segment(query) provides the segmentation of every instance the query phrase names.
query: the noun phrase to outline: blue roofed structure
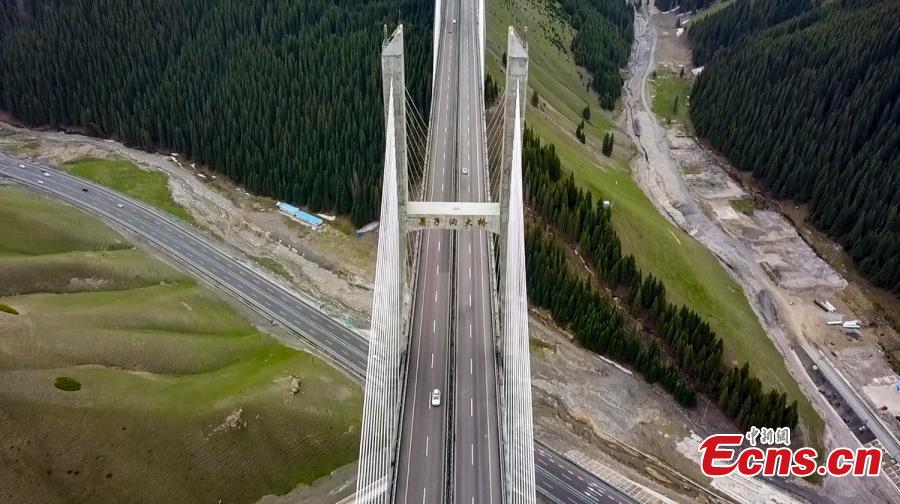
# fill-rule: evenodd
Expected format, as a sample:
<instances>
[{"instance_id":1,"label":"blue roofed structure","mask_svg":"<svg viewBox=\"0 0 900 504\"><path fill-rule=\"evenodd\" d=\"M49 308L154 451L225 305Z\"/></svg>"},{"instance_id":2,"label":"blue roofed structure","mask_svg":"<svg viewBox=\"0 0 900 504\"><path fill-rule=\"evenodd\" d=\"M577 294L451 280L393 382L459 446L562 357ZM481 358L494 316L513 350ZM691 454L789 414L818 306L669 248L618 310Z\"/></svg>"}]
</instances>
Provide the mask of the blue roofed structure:
<instances>
[{"instance_id":1,"label":"blue roofed structure","mask_svg":"<svg viewBox=\"0 0 900 504\"><path fill-rule=\"evenodd\" d=\"M315 228L319 226L323 223L323 219L303 211L296 207L287 203L282 202L278 202L277 207L279 210L300 221Z\"/></svg>"}]
</instances>

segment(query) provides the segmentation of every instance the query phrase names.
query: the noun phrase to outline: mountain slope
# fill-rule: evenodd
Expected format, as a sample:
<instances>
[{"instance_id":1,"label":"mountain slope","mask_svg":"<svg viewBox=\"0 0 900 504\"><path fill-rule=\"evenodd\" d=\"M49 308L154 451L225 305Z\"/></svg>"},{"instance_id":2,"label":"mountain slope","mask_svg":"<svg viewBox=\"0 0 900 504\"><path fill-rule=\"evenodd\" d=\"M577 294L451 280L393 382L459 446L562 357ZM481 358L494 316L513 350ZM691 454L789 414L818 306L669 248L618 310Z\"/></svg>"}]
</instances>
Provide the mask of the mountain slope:
<instances>
[{"instance_id":1,"label":"mountain slope","mask_svg":"<svg viewBox=\"0 0 900 504\"><path fill-rule=\"evenodd\" d=\"M383 134L379 53L384 24L395 26L400 15L406 26L408 88L418 105L426 111L433 3L408 0L275 0L137 0L126 2L111 0L34 0L22 11L10 8L0 10L0 68L15 68L14 72L0 72L0 107L27 124L77 128L97 137L116 137L132 147L172 149L227 175L254 192L308 206L314 211L328 210L350 215L358 225L374 218L378 206Z\"/></svg>"},{"instance_id":2,"label":"mountain slope","mask_svg":"<svg viewBox=\"0 0 900 504\"><path fill-rule=\"evenodd\" d=\"M879 286L900 293L900 119L900 30L900 4L893 0L841 0L825 3L742 38L741 44L726 45L713 52L693 91L691 113L696 130L741 169L749 170L778 197L787 197L809 204L809 221L841 242L863 273ZM729 31L746 16L757 16L777 0L758 0L739 17L729 15L733 5L709 17L703 30Z\"/></svg>"}]
</instances>

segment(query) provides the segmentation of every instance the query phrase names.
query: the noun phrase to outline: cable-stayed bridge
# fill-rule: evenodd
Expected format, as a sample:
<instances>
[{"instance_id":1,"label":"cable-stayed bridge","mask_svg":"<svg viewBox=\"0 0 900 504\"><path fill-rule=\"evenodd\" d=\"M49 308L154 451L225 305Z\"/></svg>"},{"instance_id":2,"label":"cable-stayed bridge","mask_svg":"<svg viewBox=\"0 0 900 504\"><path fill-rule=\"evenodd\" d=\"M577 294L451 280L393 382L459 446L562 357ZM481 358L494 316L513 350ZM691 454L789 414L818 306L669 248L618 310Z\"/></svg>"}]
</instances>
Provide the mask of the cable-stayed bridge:
<instances>
[{"instance_id":1,"label":"cable-stayed bridge","mask_svg":"<svg viewBox=\"0 0 900 504\"><path fill-rule=\"evenodd\" d=\"M531 439L523 262L515 256L523 251L515 222L521 220L521 131L527 85L527 48L515 34L510 33L505 98L484 117L482 92L484 6L437 0L433 106L427 120L412 106L403 81L402 28L386 41L383 52L385 83L385 179L371 340L367 342L348 327L319 312L315 306L247 265L201 232L140 201L51 167L0 153L0 176L40 193L57 198L122 227L296 335L355 378L366 377L357 498L361 502L532 502L535 489L549 502L574 504L625 503L631 498L543 444L528 448ZM430 409L430 387L442 389L442 406ZM518 326L502 324L501 317L518 321ZM411 409L409 396L416 396L417 407Z\"/></svg>"},{"instance_id":2,"label":"cable-stayed bridge","mask_svg":"<svg viewBox=\"0 0 900 504\"><path fill-rule=\"evenodd\" d=\"M406 93L402 26L398 27L382 46L382 70L386 133L381 215L356 498L358 502L411 502L535 503L535 486L525 268L522 181L522 143L528 63L527 46L511 27L508 35L506 84L500 103L488 114L484 102L484 5L474 0L441 0L436 6L432 100L427 122Z\"/></svg>"}]
</instances>

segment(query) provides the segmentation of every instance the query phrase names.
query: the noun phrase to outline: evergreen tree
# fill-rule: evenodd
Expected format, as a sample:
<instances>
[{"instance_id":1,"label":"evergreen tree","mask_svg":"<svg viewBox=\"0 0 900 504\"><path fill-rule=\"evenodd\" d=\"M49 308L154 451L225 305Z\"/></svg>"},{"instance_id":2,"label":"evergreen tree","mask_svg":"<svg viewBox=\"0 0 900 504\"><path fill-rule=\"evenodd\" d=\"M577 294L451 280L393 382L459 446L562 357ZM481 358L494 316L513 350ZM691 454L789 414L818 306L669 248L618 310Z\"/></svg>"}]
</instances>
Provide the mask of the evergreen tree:
<instances>
[{"instance_id":1,"label":"evergreen tree","mask_svg":"<svg viewBox=\"0 0 900 504\"><path fill-rule=\"evenodd\" d=\"M696 130L741 169L748 170L778 198L792 198L809 206L808 220L842 244L861 272L879 286L900 294L900 123L900 10L895 0L815 2L811 0L757 0L753 2L737 2L693 24L689 32L695 44L694 63L707 65L692 90L691 118Z\"/></svg>"},{"instance_id":2,"label":"evergreen tree","mask_svg":"<svg viewBox=\"0 0 900 504\"><path fill-rule=\"evenodd\" d=\"M575 61L592 73L592 79L589 85L599 94L601 107L609 110L613 109L623 87L623 80L619 69L627 64L633 37L633 26L634 8L627 2L587 0L560 0L563 11L568 15L570 24L575 28L576 32L571 44L571 48Z\"/></svg>"},{"instance_id":3,"label":"evergreen tree","mask_svg":"<svg viewBox=\"0 0 900 504\"><path fill-rule=\"evenodd\" d=\"M0 108L26 124L79 129L91 135L115 138L130 146L148 150L176 151L227 176L251 191L315 209L349 214L356 225L375 219L379 205L384 133L379 51L384 25L393 26L402 18L405 28L407 84L412 100L422 112L429 109L433 3L412 1L306 0L302 2L247 0L211 0L199 2L180 0L32 0L19 9L8 3L0 12L0 68L16 70L0 72Z\"/></svg>"},{"instance_id":4,"label":"evergreen tree","mask_svg":"<svg viewBox=\"0 0 900 504\"><path fill-rule=\"evenodd\" d=\"M677 307L667 301L664 283L651 274L644 274L637 268L634 256L622 254L619 240L611 223L609 210L595 204L590 193L576 186L573 176L560 177L560 162L553 145L545 145L526 127L523 145L524 178L526 201L530 208L555 230L556 236L544 232L537 226L529 226L526 235L526 265L528 272L530 301L549 310L559 324L568 326L581 344L592 351L603 353L633 366L650 382L657 381L685 407L696 405L696 391L704 392L743 428L750 425L781 426L796 420L777 392L764 389L747 364L737 370L724 362L722 340L695 312L683 306ZM635 336L621 310L603 294L573 272L560 242L574 244L589 267L613 292L624 298L630 314L652 328L653 337L648 345Z\"/></svg>"}]
</instances>

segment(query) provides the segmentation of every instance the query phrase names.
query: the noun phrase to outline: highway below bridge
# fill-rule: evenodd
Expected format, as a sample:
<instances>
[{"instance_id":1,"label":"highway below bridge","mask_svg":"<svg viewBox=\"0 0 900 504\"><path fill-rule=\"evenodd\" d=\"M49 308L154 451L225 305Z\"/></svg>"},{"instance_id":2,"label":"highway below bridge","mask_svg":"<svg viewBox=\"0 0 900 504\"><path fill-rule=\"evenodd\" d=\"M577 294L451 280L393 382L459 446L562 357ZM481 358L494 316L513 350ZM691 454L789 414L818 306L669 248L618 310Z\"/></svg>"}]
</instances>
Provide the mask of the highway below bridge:
<instances>
[{"instance_id":1,"label":"highway below bridge","mask_svg":"<svg viewBox=\"0 0 900 504\"><path fill-rule=\"evenodd\" d=\"M223 245L198 229L154 207L102 186L50 167L33 163L0 153L0 175L38 193L62 200L122 229L170 257L184 268L236 298L257 312L286 328L328 360L360 382L364 381L368 348L368 342L352 329L320 312L313 301L301 297L264 273L249 265L249 259ZM539 494L544 501L555 503L584 504L633 502L630 498L546 446L536 443L535 450L536 481ZM426 498L428 502L437 502L440 496L435 494L433 500Z\"/></svg>"}]
</instances>

